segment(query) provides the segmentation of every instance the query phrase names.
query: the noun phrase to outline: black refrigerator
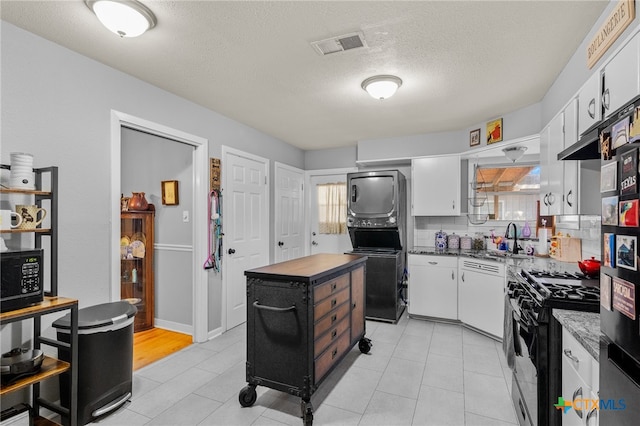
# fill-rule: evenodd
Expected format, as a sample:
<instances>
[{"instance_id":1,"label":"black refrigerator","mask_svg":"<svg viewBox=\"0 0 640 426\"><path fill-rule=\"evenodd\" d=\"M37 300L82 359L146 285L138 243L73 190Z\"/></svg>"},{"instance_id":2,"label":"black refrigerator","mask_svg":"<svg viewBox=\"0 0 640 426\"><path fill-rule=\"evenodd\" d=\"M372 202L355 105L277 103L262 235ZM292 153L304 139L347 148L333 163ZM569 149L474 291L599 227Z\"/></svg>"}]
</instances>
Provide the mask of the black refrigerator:
<instances>
[{"instance_id":1,"label":"black refrigerator","mask_svg":"<svg viewBox=\"0 0 640 426\"><path fill-rule=\"evenodd\" d=\"M638 292L640 288L640 268L638 252L638 243L640 239L639 207L638 156L640 144L640 98L636 98L611 116L603 125L600 132L602 213L602 263L600 280L601 302L601 329L599 367L599 425L640 425L640 337Z\"/></svg>"}]
</instances>

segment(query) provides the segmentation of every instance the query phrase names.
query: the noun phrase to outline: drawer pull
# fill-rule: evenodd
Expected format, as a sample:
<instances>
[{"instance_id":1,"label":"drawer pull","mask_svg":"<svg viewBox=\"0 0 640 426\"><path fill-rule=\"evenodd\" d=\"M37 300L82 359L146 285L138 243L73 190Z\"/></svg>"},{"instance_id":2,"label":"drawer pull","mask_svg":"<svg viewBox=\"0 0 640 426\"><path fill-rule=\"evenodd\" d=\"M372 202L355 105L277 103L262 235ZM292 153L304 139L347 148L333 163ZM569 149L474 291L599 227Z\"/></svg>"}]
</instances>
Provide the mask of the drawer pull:
<instances>
[{"instance_id":1,"label":"drawer pull","mask_svg":"<svg viewBox=\"0 0 640 426\"><path fill-rule=\"evenodd\" d=\"M355 309L357 305L355 302L354 302L352 306L352 309Z\"/></svg>"},{"instance_id":2,"label":"drawer pull","mask_svg":"<svg viewBox=\"0 0 640 426\"><path fill-rule=\"evenodd\" d=\"M335 307L337 303L337 299L332 299L331 302L331 307Z\"/></svg>"},{"instance_id":3,"label":"drawer pull","mask_svg":"<svg viewBox=\"0 0 640 426\"><path fill-rule=\"evenodd\" d=\"M335 314L331 316L331 322L334 323L337 319L337 314Z\"/></svg>"},{"instance_id":4,"label":"drawer pull","mask_svg":"<svg viewBox=\"0 0 640 426\"><path fill-rule=\"evenodd\" d=\"M331 335L331 339L334 339L337 335L337 329L333 329L335 330L332 330Z\"/></svg>"},{"instance_id":5,"label":"drawer pull","mask_svg":"<svg viewBox=\"0 0 640 426\"><path fill-rule=\"evenodd\" d=\"M288 307L283 308L270 306L266 305L260 305L258 301L254 301L253 306L257 309L266 310L274 312L286 312L293 311L296 309L295 305Z\"/></svg>"},{"instance_id":6,"label":"drawer pull","mask_svg":"<svg viewBox=\"0 0 640 426\"><path fill-rule=\"evenodd\" d=\"M336 290L337 288L337 283L332 283L331 288L331 290L332 292Z\"/></svg>"},{"instance_id":7,"label":"drawer pull","mask_svg":"<svg viewBox=\"0 0 640 426\"><path fill-rule=\"evenodd\" d=\"M579 364L580 360L574 355L572 353L570 349L564 349L564 355L571 360L577 364Z\"/></svg>"},{"instance_id":8,"label":"drawer pull","mask_svg":"<svg viewBox=\"0 0 640 426\"><path fill-rule=\"evenodd\" d=\"M331 356L332 358L332 360L337 356L338 350L336 347L332 352Z\"/></svg>"}]
</instances>

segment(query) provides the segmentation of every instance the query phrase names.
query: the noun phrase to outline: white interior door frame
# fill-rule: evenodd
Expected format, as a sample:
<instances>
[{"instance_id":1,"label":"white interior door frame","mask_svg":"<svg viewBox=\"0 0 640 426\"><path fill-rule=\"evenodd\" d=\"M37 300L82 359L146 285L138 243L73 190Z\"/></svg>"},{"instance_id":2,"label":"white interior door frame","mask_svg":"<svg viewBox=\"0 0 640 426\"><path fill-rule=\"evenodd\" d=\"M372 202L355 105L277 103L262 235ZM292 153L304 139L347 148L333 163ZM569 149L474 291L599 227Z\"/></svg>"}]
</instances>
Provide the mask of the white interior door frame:
<instances>
[{"instance_id":1,"label":"white interior door frame","mask_svg":"<svg viewBox=\"0 0 640 426\"><path fill-rule=\"evenodd\" d=\"M193 303L193 340L197 342L203 342L207 340L208 330L208 280L206 272L200 265L199 259L205 259L207 255L207 237L208 221L207 217L208 181L208 139L197 136L115 110L111 110L111 255L111 301L120 300L120 265L119 252L120 228L121 148L121 127L128 127L189 145L194 147L193 160L193 208L192 219L193 253Z\"/></svg>"},{"instance_id":2,"label":"white interior door frame","mask_svg":"<svg viewBox=\"0 0 640 426\"><path fill-rule=\"evenodd\" d=\"M310 255L311 237L311 230L312 226L311 221L312 215L311 215L313 204L311 198L311 181L312 177L339 174L345 174L359 171L356 167L351 168L323 169L305 171L305 188L307 189L304 194L305 198L305 207L304 211L305 217L305 255Z\"/></svg>"}]
</instances>

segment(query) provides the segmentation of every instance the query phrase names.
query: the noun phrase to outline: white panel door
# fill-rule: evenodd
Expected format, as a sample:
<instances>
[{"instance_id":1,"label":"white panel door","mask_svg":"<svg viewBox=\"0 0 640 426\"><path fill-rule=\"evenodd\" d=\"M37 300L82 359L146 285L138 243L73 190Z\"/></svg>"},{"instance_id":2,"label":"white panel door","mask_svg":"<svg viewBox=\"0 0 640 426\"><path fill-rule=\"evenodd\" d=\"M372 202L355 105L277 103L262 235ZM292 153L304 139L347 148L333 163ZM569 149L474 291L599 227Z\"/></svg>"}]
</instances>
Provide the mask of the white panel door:
<instances>
[{"instance_id":1,"label":"white panel door","mask_svg":"<svg viewBox=\"0 0 640 426\"><path fill-rule=\"evenodd\" d=\"M310 254L325 253L334 253L341 254L352 250L352 245L348 233L340 234L319 234L318 197L317 185L320 184L341 182L346 184L346 174L312 176L310 180L310 213L311 227Z\"/></svg>"},{"instance_id":2,"label":"white panel door","mask_svg":"<svg viewBox=\"0 0 640 426\"><path fill-rule=\"evenodd\" d=\"M268 208L267 197L268 192L267 181L268 160L236 151L228 150L223 156L223 197L224 254L223 269L226 297L226 329L232 328L246 321L246 279L243 271L268 264Z\"/></svg>"},{"instance_id":3,"label":"white panel door","mask_svg":"<svg viewBox=\"0 0 640 426\"><path fill-rule=\"evenodd\" d=\"M275 209L275 261L280 262L297 258L304 255L304 240L303 229L304 213L303 206L304 194L303 187L304 171L281 163L276 163L275 168L275 198L276 202Z\"/></svg>"}]
</instances>

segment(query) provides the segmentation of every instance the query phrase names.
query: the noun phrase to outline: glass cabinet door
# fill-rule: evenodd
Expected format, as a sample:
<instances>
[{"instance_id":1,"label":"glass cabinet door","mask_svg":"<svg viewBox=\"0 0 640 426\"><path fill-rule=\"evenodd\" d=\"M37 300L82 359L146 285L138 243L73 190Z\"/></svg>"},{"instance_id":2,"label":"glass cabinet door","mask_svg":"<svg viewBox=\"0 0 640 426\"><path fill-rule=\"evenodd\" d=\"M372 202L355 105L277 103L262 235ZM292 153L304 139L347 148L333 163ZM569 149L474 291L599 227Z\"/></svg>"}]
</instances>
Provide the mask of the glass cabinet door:
<instances>
[{"instance_id":1,"label":"glass cabinet door","mask_svg":"<svg viewBox=\"0 0 640 426\"><path fill-rule=\"evenodd\" d=\"M154 307L153 258L154 210L135 212L121 212L121 232L120 249L121 269L120 273L121 289L121 299L133 304L138 310L134 323L134 331L141 331L153 327Z\"/></svg>"}]
</instances>

